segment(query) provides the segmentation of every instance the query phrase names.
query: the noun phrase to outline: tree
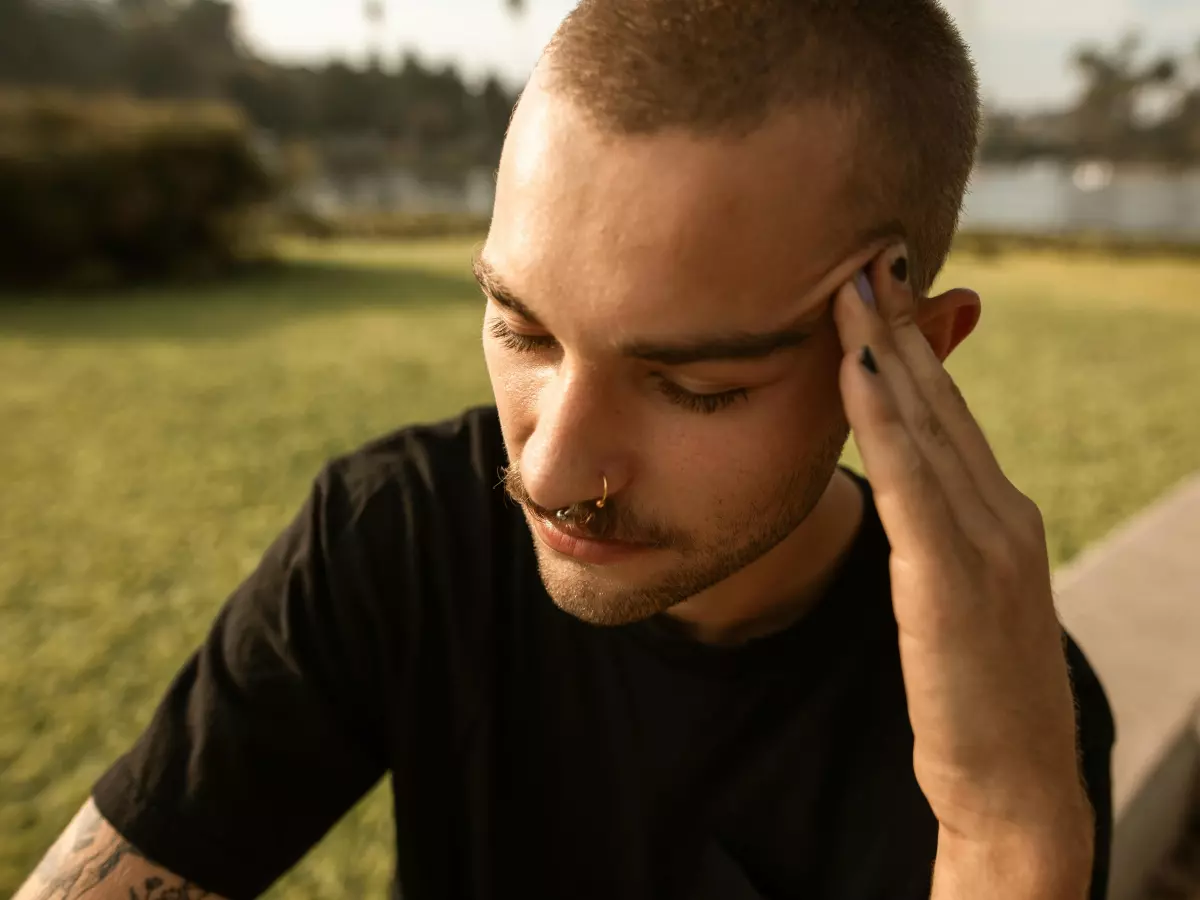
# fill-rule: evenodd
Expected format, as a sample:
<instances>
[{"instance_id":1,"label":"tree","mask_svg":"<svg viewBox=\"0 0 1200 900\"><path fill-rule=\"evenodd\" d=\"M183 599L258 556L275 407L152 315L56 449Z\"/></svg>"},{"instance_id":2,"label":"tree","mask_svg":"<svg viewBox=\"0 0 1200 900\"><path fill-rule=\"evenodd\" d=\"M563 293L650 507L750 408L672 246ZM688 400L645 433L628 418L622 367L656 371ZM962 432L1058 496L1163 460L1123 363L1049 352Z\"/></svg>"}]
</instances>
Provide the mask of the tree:
<instances>
[{"instance_id":1,"label":"tree","mask_svg":"<svg viewBox=\"0 0 1200 900\"><path fill-rule=\"evenodd\" d=\"M118 80L116 71L120 54L120 36L107 10L92 3L68 2L47 3L36 0L0 0L0 84L33 85L93 89L112 87Z\"/></svg>"},{"instance_id":2,"label":"tree","mask_svg":"<svg viewBox=\"0 0 1200 900\"><path fill-rule=\"evenodd\" d=\"M454 67L431 68L410 55L398 67L384 66L382 44L367 67L339 61L316 68L280 64L258 57L238 41L234 9L229 0L0 0L0 84L62 86L91 91L118 89L138 96L162 99L199 97L232 100L256 126L285 140L306 139L354 148L349 156L365 160L362 148L371 147L367 156L388 165L405 164L452 173L455 168L495 164L515 98L494 78L477 88L467 85ZM381 24L385 0L361 0L367 18ZM516 13L521 4L503 0Z\"/></svg>"},{"instance_id":3,"label":"tree","mask_svg":"<svg viewBox=\"0 0 1200 900\"><path fill-rule=\"evenodd\" d=\"M1177 68L1178 82L1178 93L1171 113L1158 125L1153 134L1156 157L1167 164L1180 168L1194 166L1200 163L1200 41L1189 58L1181 59ZM1190 79L1188 69L1192 70Z\"/></svg>"},{"instance_id":4,"label":"tree","mask_svg":"<svg viewBox=\"0 0 1200 900\"><path fill-rule=\"evenodd\" d=\"M1074 63L1085 79L1084 89L1072 112L1074 123L1076 151L1082 155L1130 160L1144 155L1143 127L1139 120L1140 104L1150 89L1167 85L1174 81L1178 72L1178 63L1169 56L1160 57L1143 65L1139 63L1141 41L1137 34L1129 33L1110 52L1090 45L1075 52Z\"/></svg>"}]
</instances>

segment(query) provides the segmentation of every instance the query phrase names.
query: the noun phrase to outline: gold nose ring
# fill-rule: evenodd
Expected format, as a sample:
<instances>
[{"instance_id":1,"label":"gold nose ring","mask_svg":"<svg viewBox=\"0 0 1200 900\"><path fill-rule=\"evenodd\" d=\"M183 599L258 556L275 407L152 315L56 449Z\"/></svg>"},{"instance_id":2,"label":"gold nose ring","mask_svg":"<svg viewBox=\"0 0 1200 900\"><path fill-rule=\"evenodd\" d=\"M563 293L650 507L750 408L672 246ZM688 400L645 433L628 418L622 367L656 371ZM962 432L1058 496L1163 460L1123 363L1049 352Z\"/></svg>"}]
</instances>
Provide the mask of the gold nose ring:
<instances>
[{"instance_id":1,"label":"gold nose ring","mask_svg":"<svg viewBox=\"0 0 1200 900\"><path fill-rule=\"evenodd\" d=\"M602 497L595 501L595 509L602 509L606 506L609 490L607 476L602 474ZM561 508L554 513L555 517L562 521L568 520L571 516L573 509L579 509L579 506ZM586 525L593 519L595 513L587 512L582 518L582 523Z\"/></svg>"}]
</instances>

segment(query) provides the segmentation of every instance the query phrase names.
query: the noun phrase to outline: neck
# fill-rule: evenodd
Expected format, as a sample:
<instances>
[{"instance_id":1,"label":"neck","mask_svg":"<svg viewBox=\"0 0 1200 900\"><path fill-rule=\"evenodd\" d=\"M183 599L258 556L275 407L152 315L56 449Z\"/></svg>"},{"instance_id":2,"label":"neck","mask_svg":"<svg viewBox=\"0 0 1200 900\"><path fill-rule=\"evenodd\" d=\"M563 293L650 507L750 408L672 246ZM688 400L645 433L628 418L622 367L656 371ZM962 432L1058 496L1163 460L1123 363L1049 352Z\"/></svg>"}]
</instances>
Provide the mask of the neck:
<instances>
[{"instance_id":1,"label":"neck","mask_svg":"<svg viewBox=\"0 0 1200 900\"><path fill-rule=\"evenodd\" d=\"M863 495L851 477L839 468L809 516L782 542L759 559L721 583L666 612L694 640L713 645L735 645L785 629L803 617L827 589L855 538L863 520Z\"/></svg>"}]
</instances>

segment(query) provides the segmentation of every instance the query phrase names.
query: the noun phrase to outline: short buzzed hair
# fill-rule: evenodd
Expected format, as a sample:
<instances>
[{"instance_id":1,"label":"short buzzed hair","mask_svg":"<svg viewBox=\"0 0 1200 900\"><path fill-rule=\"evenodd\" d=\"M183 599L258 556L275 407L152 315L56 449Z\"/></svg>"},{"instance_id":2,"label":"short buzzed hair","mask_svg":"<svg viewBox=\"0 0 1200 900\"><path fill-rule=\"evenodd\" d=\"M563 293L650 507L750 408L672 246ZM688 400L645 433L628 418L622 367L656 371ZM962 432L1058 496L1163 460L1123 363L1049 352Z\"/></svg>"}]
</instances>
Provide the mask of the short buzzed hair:
<instances>
[{"instance_id":1,"label":"short buzzed hair","mask_svg":"<svg viewBox=\"0 0 1200 900\"><path fill-rule=\"evenodd\" d=\"M894 229L909 242L915 289L927 292L949 251L976 152L980 116L977 75L962 37L937 0L582 0L560 25L544 55L552 89L562 91L605 131L635 136L677 127L698 136L745 135L764 125L772 114L816 103L849 114L855 145L847 179L854 230L873 234Z\"/></svg>"}]
</instances>

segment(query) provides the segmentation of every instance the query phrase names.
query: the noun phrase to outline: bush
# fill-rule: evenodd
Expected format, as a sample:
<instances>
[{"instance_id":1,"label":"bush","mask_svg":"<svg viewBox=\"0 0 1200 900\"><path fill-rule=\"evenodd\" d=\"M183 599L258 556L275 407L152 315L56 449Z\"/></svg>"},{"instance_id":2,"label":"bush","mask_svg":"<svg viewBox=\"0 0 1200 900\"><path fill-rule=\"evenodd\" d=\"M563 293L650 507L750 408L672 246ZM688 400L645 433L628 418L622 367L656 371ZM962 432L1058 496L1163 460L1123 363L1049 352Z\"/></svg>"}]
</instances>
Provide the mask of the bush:
<instances>
[{"instance_id":1,"label":"bush","mask_svg":"<svg viewBox=\"0 0 1200 900\"><path fill-rule=\"evenodd\" d=\"M57 92L0 92L0 230L7 236L0 246L0 285L105 282L222 271L254 251L253 220L259 208L275 193L275 180L254 150L241 117L222 105L194 103L151 103L124 98L81 96Z\"/></svg>"},{"instance_id":2,"label":"bush","mask_svg":"<svg viewBox=\"0 0 1200 900\"><path fill-rule=\"evenodd\" d=\"M954 244L954 251L985 259L997 259L1010 252L1051 252L1057 254L1127 258L1162 257L1189 259L1200 259L1200 240L1184 237L1174 238L1162 236L1081 231L1071 232L1041 233L978 229L970 229L957 233Z\"/></svg>"},{"instance_id":3,"label":"bush","mask_svg":"<svg viewBox=\"0 0 1200 900\"><path fill-rule=\"evenodd\" d=\"M490 216L461 212L387 212L381 213L359 212L325 215L296 206L277 214L275 228L284 235L326 240L337 239L401 240L431 238L479 237L486 235L490 222Z\"/></svg>"}]
</instances>

